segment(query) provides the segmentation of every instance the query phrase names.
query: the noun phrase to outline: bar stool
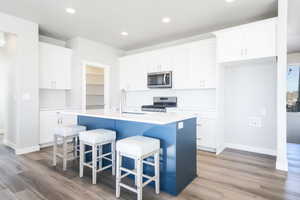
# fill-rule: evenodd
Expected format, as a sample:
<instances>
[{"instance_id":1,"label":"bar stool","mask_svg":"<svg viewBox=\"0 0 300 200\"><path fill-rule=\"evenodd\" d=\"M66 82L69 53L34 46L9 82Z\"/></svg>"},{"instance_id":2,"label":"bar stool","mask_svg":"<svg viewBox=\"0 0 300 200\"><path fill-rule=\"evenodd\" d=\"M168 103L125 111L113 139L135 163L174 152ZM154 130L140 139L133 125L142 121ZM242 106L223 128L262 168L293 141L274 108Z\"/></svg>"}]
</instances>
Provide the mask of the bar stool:
<instances>
[{"instance_id":1,"label":"bar stool","mask_svg":"<svg viewBox=\"0 0 300 200\"><path fill-rule=\"evenodd\" d=\"M133 136L117 141L116 147L117 155L116 183L116 197L119 198L120 196L120 191L121 187L122 187L131 191L137 193L138 200L142 200L142 195L143 187L155 180L155 190L158 195L160 191L159 170L159 161L160 141L157 139L141 136ZM122 167L122 156L134 159L135 163L135 168L137 169L132 170ZM127 185L121 182L121 179L131 174L135 176L136 184L136 188ZM143 164L149 165L154 167L154 171L155 173L153 177L143 174ZM145 159L154 155L154 162L145 161ZM148 179L143 183L143 178ZM122 175L122 171L126 173Z\"/></svg>"},{"instance_id":2,"label":"bar stool","mask_svg":"<svg viewBox=\"0 0 300 200\"><path fill-rule=\"evenodd\" d=\"M68 126L59 126L54 129L54 135L53 156L53 165L56 166L57 162L57 157L62 158L63 162L63 170L65 171L67 168L67 161L69 160L73 160L77 158L78 158L79 149L78 142L78 138L79 132L87 130L85 126L75 125L70 125ZM69 140L72 140L73 146L73 150L69 151L67 146ZM57 147L59 146L62 145L62 154L58 153L57 151ZM73 156L69 156L70 153L73 153Z\"/></svg>"},{"instance_id":3,"label":"bar stool","mask_svg":"<svg viewBox=\"0 0 300 200\"><path fill-rule=\"evenodd\" d=\"M83 174L84 166L92 168L92 183L96 185L97 172L99 172L109 168L112 168L112 174L115 175L115 148L116 132L112 130L104 129L96 129L94 130L80 132L79 136L80 140L80 177L83 177ZM103 145L107 145L105 144L111 144L111 152L103 154L102 149ZM88 162L86 160L86 154L89 154L87 153L92 153L92 161ZM103 166L102 160L104 159L110 161L111 165ZM86 145L92 147L92 150L88 151L85 151L85 147Z\"/></svg>"}]
</instances>

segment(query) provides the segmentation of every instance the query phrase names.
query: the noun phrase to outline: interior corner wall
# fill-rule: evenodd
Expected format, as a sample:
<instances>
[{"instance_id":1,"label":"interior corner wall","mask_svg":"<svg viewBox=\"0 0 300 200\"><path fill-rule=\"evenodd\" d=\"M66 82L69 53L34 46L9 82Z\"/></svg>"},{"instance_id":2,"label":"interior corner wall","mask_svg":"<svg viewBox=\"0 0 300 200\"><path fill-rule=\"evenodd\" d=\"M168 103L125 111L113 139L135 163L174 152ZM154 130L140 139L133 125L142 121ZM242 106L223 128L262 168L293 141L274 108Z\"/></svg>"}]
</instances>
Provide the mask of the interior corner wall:
<instances>
[{"instance_id":1,"label":"interior corner wall","mask_svg":"<svg viewBox=\"0 0 300 200\"><path fill-rule=\"evenodd\" d=\"M16 128L16 133L6 133L9 134L15 134L16 140L14 145L17 153L24 152L29 149L37 149L39 142L39 80L38 57L38 24L37 24L0 12L0 30L4 32L12 33L17 36L17 46L15 64L16 69L15 73L16 83L16 92L14 98L16 102Z\"/></svg>"},{"instance_id":2,"label":"interior corner wall","mask_svg":"<svg viewBox=\"0 0 300 200\"><path fill-rule=\"evenodd\" d=\"M105 65L110 66L110 101L109 103L111 107L119 107L119 63L118 58L124 54L123 51L104 44L88 40L83 38L78 37L67 41L66 47L73 49L72 62L72 87L71 91L67 92L67 106L74 108L82 108L82 90L83 92L82 83L83 74L82 67L82 62L85 61L99 63Z\"/></svg>"},{"instance_id":3,"label":"interior corner wall","mask_svg":"<svg viewBox=\"0 0 300 200\"><path fill-rule=\"evenodd\" d=\"M16 85L17 81L15 76L16 72L16 56L17 38L14 34L5 34L6 44L0 50L0 92L1 97L0 120L0 129L2 129L4 134L4 138L5 142L9 141L10 144L16 145L17 127L17 103L14 98L17 91Z\"/></svg>"},{"instance_id":4,"label":"interior corner wall","mask_svg":"<svg viewBox=\"0 0 300 200\"><path fill-rule=\"evenodd\" d=\"M247 150L259 153L276 155L276 71L277 69L275 61L270 63L250 63L233 66L226 66L225 69L225 120L225 142L227 146L244 150ZM261 127L255 127L249 126L249 121L252 117L261 119Z\"/></svg>"}]
</instances>

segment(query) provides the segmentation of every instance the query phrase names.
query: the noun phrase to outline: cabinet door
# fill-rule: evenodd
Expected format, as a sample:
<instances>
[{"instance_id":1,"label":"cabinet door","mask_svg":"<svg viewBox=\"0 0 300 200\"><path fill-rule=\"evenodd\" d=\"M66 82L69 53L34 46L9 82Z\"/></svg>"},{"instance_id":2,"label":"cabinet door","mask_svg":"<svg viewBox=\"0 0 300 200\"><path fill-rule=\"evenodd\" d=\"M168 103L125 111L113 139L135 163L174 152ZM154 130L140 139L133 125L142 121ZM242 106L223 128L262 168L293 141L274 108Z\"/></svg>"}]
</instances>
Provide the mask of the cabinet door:
<instances>
[{"instance_id":1,"label":"cabinet door","mask_svg":"<svg viewBox=\"0 0 300 200\"><path fill-rule=\"evenodd\" d=\"M226 62L234 61L242 59L243 53L243 46L244 38L243 31L240 29L236 29L232 30L227 30L218 34L217 35L217 59L219 63Z\"/></svg>"},{"instance_id":2,"label":"cabinet door","mask_svg":"<svg viewBox=\"0 0 300 200\"><path fill-rule=\"evenodd\" d=\"M130 91L143 90L147 89L147 66L145 66L145 62L146 62L144 55L140 54L137 55L129 56L120 59L120 85L121 89L124 89Z\"/></svg>"},{"instance_id":3,"label":"cabinet door","mask_svg":"<svg viewBox=\"0 0 300 200\"><path fill-rule=\"evenodd\" d=\"M56 85L56 89L71 89L71 60L72 52L70 49L62 48L58 47L56 50L56 56L57 62L54 67L53 65L54 70L54 74Z\"/></svg>"},{"instance_id":4,"label":"cabinet door","mask_svg":"<svg viewBox=\"0 0 300 200\"><path fill-rule=\"evenodd\" d=\"M216 134L216 120L214 119L202 119L200 124L197 125L197 145L203 147L215 149L216 147L216 138L215 140Z\"/></svg>"},{"instance_id":5,"label":"cabinet door","mask_svg":"<svg viewBox=\"0 0 300 200\"><path fill-rule=\"evenodd\" d=\"M216 43L215 39L208 39L190 44L189 49L189 64L190 68L189 73L190 71L189 82L189 88L215 88L216 86Z\"/></svg>"},{"instance_id":6,"label":"cabinet door","mask_svg":"<svg viewBox=\"0 0 300 200\"><path fill-rule=\"evenodd\" d=\"M277 23L276 18L274 18L269 20L265 20L261 22L251 24L247 26L243 29L244 33L245 41L244 40L245 45L244 50L245 59L263 58L268 57L272 57L277 55L276 48L276 35L277 29L276 25Z\"/></svg>"},{"instance_id":7,"label":"cabinet door","mask_svg":"<svg viewBox=\"0 0 300 200\"><path fill-rule=\"evenodd\" d=\"M51 89L71 89L71 58L72 50L65 48L46 43L40 42L39 47L39 54L40 76L40 88Z\"/></svg>"},{"instance_id":8,"label":"cabinet door","mask_svg":"<svg viewBox=\"0 0 300 200\"><path fill-rule=\"evenodd\" d=\"M129 80L131 78L130 71L130 61L129 57L124 57L119 59L120 77L120 87L121 91L123 89L128 90L130 89Z\"/></svg>"},{"instance_id":9,"label":"cabinet door","mask_svg":"<svg viewBox=\"0 0 300 200\"><path fill-rule=\"evenodd\" d=\"M40 144L44 144L48 143L53 142L54 132L54 128L58 126L58 122L57 113L54 111L41 111L40 114Z\"/></svg>"},{"instance_id":10,"label":"cabinet door","mask_svg":"<svg viewBox=\"0 0 300 200\"><path fill-rule=\"evenodd\" d=\"M191 71L190 72L189 55L189 49L187 45L184 45L176 47L173 48L172 57L172 61L171 61L173 68L173 76L172 74L173 80L173 89L189 89L189 83Z\"/></svg>"},{"instance_id":11,"label":"cabinet door","mask_svg":"<svg viewBox=\"0 0 300 200\"><path fill-rule=\"evenodd\" d=\"M39 85L40 88L49 89L54 89L55 85L54 80L54 70L53 66L55 65L55 61L56 59L55 54L53 50L48 48L49 45L45 44L47 43L39 43L39 70L40 78L39 76L40 87Z\"/></svg>"}]
</instances>

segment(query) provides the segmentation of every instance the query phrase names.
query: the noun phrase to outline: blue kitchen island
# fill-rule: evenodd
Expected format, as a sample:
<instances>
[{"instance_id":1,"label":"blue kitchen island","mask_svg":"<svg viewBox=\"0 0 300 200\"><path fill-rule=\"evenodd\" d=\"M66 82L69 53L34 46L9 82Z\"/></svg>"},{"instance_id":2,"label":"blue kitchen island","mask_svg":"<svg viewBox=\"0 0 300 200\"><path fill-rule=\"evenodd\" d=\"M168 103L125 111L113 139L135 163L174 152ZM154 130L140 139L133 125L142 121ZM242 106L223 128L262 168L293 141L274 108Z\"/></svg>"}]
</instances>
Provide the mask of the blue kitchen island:
<instances>
[{"instance_id":1,"label":"blue kitchen island","mask_svg":"<svg viewBox=\"0 0 300 200\"><path fill-rule=\"evenodd\" d=\"M197 175L196 156L196 117L197 116L171 113L145 113L118 113L99 111L82 111L70 113L75 114L78 116L78 124L86 126L88 130L102 128L114 130L117 132L117 140L132 136L141 135L159 139L161 144L160 161L160 184L161 190L170 194L175 195L179 194ZM153 175L154 169L150 166L144 166L144 174ZM134 165L132 160L128 159L124 159L122 164L132 168Z\"/></svg>"}]
</instances>

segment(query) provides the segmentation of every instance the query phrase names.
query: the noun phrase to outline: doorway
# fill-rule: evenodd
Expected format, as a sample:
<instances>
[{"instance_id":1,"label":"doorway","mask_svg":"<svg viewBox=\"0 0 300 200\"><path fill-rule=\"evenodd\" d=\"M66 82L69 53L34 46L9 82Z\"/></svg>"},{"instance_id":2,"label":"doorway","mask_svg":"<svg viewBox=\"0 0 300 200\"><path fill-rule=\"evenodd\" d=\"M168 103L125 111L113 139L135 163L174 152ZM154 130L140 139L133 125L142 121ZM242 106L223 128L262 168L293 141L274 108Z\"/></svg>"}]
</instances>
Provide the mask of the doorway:
<instances>
[{"instance_id":1,"label":"doorway","mask_svg":"<svg viewBox=\"0 0 300 200\"><path fill-rule=\"evenodd\" d=\"M17 70L16 66L17 44L17 36L14 34L0 31L0 144L4 143L5 144L12 147L16 144L15 131L16 133L16 125L17 121L16 121L18 113L16 112L17 102L15 97L17 92L16 89L16 70Z\"/></svg>"},{"instance_id":2,"label":"doorway","mask_svg":"<svg viewBox=\"0 0 300 200\"><path fill-rule=\"evenodd\" d=\"M109 67L106 66L101 64L89 62L85 62L84 66L83 67L83 101L82 99L83 104L82 107L86 110L100 110L109 109Z\"/></svg>"}]
</instances>

